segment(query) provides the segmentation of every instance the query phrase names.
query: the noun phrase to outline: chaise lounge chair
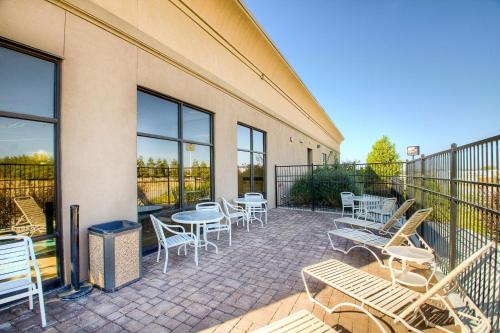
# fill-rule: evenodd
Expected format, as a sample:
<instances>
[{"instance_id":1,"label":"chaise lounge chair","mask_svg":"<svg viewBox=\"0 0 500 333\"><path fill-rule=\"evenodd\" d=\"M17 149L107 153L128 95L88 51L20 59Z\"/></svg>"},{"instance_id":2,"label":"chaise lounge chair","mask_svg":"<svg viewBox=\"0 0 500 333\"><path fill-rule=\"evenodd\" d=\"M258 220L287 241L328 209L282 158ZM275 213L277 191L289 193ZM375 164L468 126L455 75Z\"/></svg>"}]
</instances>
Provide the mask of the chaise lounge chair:
<instances>
[{"instance_id":1,"label":"chaise lounge chair","mask_svg":"<svg viewBox=\"0 0 500 333\"><path fill-rule=\"evenodd\" d=\"M389 238L373 234L373 233L363 230L349 228L345 228L328 231L328 235L332 248L345 254L347 254L354 248L359 247L364 248L374 255L381 267L385 267L382 261L370 247L378 248L384 253L389 246L399 246L406 243L410 246L414 246L410 238L415 235L429 251L433 251L417 233L417 229L432 211L432 208L428 208L419 210L413 214L401 228ZM355 244L346 250L336 247L331 236L335 236L352 241Z\"/></svg>"},{"instance_id":2,"label":"chaise lounge chair","mask_svg":"<svg viewBox=\"0 0 500 333\"><path fill-rule=\"evenodd\" d=\"M387 221L386 223L382 223L373 221L350 217L342 217L334 220L334 222L336 229L340 229L338 224L343 224L363 229L376 231L381 234L387 234L397 223L404 215L407 211L413 204L415 201L415 199L409 199L404 202L397 210Z\"/></svg>"},{"instance_id":3,"label":"chaise lounge chair","mask_svg":"<svg viewBox=\"0 0 500 333\"><path fill-rule=\"evenodd\" d=\"M307 284L306 275L324 283L361 303L361 307L367 306L393 319L394 323L400 322L409 330L415 332L423 332L417 327L423 324L434 326L449 332L446 328L430 320L426 314L429 307L440 312L446 311L450 316L445 316L446 319L453 318L455 325L460 325L462 332L490 332L491 325L488 319L460 288L455 280L470 267L479 260L494 246L495 242L489 242L459 265L433 286L430 290L423 294L417 292L341 262L333 259L309 266L302 270L302 276L306 291L310 300L321 307L329 313L333 313L336 307L329 308L317 300L311 293ZM457 309L452 305L447 296L451 291L458 288L462 292L458 293L464 305ZM429 300L435 303L435 305L429 304ZM449 320L444 325L450 325ZM423 309L425 304L428 309Z\"/></svg>"},{"instance_id":4,"label":"chaise lounge chair","mask_svg":"<svg viewBox=\"0 0 500 333\"><path fill-rule=\"evenodd\" d=\"M330 327L306 310L301 310L259 329L251 332L253 333L338 333L340 332ZM371 318L383 333L385 331L379 322L372 314L365 309L357 305L349 303L340 303L335 306L333 311L341 307L349 306L357 309L363 312Z\"/></svg>"},{"instance_id":5,"label":"chaise lounge chair","mask_svg":"<svg viewBox=\"0 0 500 333\"><path fill-rule=\"evenodd\" d=\"M25 233L29 236L32 236L38 233L42 233L46 230L47 226L46 216L43 210L37 204L33 197L29 196L19 197L13 199L15 203L23 215L17 220L15 224L12 228L16 233Z\"/></svg>"}]
</instances>

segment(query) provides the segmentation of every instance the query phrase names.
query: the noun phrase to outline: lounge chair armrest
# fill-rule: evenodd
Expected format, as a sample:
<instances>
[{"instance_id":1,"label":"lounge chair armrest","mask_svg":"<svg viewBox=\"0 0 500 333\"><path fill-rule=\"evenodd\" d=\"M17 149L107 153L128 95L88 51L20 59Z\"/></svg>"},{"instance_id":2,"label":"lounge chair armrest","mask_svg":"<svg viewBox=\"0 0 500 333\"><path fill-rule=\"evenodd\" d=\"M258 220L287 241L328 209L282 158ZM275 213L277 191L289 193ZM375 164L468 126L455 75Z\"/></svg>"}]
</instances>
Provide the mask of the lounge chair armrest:
<instances>
[{"instance_id":1,"label":"lounge chair armrest","mask_svg":"<svg viewBox=\"0 0 500 333\"><path fill-rule=\"evenodd\" d=\"M330 313L331 313L335 312L338 308L343 307L352 307L362 312L368 316L376 325L382 333L386 333L386 331L380 322L374 315L367 310L361 306L356 304L347 302L343 302L336 305L332 308Z\"/></svg>"}]
</instances>

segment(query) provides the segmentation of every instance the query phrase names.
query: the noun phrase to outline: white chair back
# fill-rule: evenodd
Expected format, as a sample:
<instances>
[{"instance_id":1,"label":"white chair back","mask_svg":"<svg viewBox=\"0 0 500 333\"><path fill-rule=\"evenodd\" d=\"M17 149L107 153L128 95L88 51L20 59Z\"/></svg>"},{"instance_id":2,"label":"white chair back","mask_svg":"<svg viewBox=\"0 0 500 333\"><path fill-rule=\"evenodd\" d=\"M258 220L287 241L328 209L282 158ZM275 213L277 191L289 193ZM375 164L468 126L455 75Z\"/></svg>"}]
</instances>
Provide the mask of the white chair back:
<instances>
[{"instance_id":1,"label":"white chair back","mask_svg":"<svg viewBox=\"0 0 500 333\"><path fill-rule=\"evenodd\" d=\"M206 211L223 212L221 207L219 203L217 202L204 202L196 205L196 210L199 211Z\"/></svg>"},{"instance_id":2,"label":"white chair back","mask_svg":"<svg viewBox=\"0 0 500 333\"><path fill-rule=\"evenodd\" d=\"M0 285L10 280L27 280L31 282L31 274L30 257L32 257L35 262L35 258L33 244L30 237L25 236L8 236L4 237L0 237Z\"/></svg>"},{"instance_id":3,"label":"white chair back","mask_svg":"<svg viewBox=\"0 0 500 333\"><path fill-rule=\"evenodd\" d=\"M222 212L226 219L229 219L230 217L230 213L229 202L223 197L221 197L222 205Z\"/></svg>"},{"instance_id":4,"label":"white chair back","mask_svg":"<svg viewBox=\"0 0 500 333\"><path fill-rule=\"evenodd\" d=\"M351 192L341 192L341 197L342 205L345 206L353 206L354 204L354 194Z\"/></svg>"},{"instance_id":5,"label":"white chair back","mask_svg":"<svg viewBox=\"0 0 500 333\"><path fill-rule=\"evenodd\" d=\"M264 198L262 193L254 192L249 192L244 194L245 199L264 199Z\"/></svg>"},{"instance_id":6,"label":"white chair back","mask_svg":"<svg viewBox=\"0 0 500 333\"><path fill-rule=\"evenodd\" d=\"M392 213L395 207L397 199L395 198L384 198L382 201L381 208L382 212L388 214Z\"/></svg>"}]
</instances>

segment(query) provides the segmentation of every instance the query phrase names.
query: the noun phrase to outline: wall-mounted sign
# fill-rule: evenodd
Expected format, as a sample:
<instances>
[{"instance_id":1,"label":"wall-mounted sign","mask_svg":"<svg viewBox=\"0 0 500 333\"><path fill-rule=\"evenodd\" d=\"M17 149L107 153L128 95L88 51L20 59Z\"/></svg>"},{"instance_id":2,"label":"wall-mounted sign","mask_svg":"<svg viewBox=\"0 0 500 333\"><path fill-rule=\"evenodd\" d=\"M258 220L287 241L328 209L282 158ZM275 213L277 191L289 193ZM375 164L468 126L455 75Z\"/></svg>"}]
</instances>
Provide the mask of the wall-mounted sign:
<instances>
[{"instance_id":1,"label":"wall-mounted sign","mask_svg":"<svg viewBox=\"0 0 500 333\"><path fill-rule=\"evenodd\" d=\"M410 156L416 156L420 155L420 147L418 146L408 146L407 149L407 155Z\"/></svg>"}]
</instances>

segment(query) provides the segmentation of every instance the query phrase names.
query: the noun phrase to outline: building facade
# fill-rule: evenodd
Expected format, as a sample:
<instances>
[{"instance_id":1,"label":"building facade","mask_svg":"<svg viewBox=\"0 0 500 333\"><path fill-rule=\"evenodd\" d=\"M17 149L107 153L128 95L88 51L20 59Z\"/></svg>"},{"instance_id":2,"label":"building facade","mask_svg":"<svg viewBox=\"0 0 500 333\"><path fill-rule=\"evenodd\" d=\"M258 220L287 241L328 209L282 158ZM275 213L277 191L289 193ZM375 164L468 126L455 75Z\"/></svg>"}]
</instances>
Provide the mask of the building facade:
<instances>
[{"instance_id":1,"label":"building facade","mask_svg":"<svg viewBox=\"0 0 500 333\"><path fill-rule=\"evenodd\" d=\"M265 192L271 207L275 205L274 165L324 163L338 156L342 135L290 66L243 5L238 0L126 0L0 0L0 126L0 191L5 209L0 217L0 229L5 233L30 234L36 241L36 250L45 280L54 286L68 281L70 269L69 232L69 208L73 203L80 206L80 261L83 280L88 269L87 228L93 224L122 219L140 221L144 224L144 249L155 242L147 219L140 215L141 207L160 206L159 215L167 218L173 211L190 208L197 202L223 197L231 199L247 191Z\"/></svg>"}]
</instances>

